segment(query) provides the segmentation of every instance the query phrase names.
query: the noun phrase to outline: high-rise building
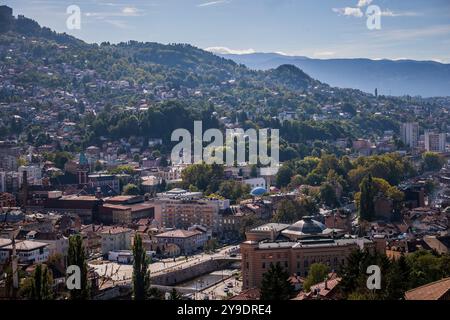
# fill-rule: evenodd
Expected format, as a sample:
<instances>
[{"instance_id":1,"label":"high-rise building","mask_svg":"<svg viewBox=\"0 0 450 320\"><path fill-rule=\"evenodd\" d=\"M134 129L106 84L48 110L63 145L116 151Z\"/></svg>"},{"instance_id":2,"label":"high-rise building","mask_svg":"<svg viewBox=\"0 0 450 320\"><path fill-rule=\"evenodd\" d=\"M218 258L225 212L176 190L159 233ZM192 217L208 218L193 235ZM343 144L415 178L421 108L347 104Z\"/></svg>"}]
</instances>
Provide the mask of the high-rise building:
<instances>
[{"instance_id":1,"label":"high-rise building","mask_svg":"<svg viewBox=\"0 0 450 320\"><path fill-rule=\"evenodd\" d=\"M446 142L446 134L444 133L437 133L430 131L425 131L424 139L425 144L425 148L427 151L438 152L445 152Z\"/></svg>"},{"instance_id":2,"label":"high-rise building","mask_svg":"<svg viewBox=\"0 0 450 320\"><path fill-rule=\"evenodd\" d=\"M407 147L415 148L417 147L419 138L419 127L418 123L413 122L409 122L407 123L403 123L401 126L401 139Z\"/></svg>"}]
</instances>

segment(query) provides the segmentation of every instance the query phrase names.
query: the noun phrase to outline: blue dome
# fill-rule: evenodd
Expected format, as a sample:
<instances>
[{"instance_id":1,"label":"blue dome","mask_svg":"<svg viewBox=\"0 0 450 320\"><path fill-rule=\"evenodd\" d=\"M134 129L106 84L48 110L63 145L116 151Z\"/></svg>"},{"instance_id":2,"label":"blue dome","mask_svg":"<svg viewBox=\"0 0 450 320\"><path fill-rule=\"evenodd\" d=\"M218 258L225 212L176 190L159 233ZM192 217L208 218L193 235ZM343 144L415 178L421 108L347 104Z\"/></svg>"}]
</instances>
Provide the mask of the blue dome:
<instances>
[{"instance_id":1,"label":"blue dome","mask_svg":"<svg viewBox=\"0 0 450 320\"><path fill-rule=\"evenodd\" d=\"M253 189L252 189L250 193L253 196L261 196L266 193L267 193L267 190L265 188L261 187L257 187Z\"/></svg>"}]
</instances>

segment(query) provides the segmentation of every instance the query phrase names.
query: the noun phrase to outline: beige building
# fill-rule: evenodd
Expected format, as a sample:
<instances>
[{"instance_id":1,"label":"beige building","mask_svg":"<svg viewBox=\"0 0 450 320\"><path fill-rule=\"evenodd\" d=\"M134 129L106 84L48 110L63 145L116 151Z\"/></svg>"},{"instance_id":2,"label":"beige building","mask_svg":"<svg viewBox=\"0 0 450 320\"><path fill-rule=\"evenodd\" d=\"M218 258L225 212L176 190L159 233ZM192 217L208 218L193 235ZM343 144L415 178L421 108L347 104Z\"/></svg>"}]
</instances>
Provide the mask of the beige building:
<instances>
[{"instance_id":1,"label":"beige building","mask_svg":"<svg viewBox=\"0 0 450 320\"><path fill-rule=\"evenodd\" d=\"M113 227L104 229L100 232L101 238L101 251L103 255L109 253L109 251L130 250L131 246L131 240L132 230L128 228L120 227Z\"/></svg>"},{"instance_id":2,"label":"beige building","mask_svg":"<svg viewBox=\"0 0 450 320\"><path fill-rule=\"evenodd\" d=\"M444 133L436 133L429 131L425 131L424 138L425 145L425 149L428 151L435 152L445 152L446 142L446 134Z\"/></svg>"},{"instance_id":3,"label":"beige building","mask_svg":"<svg viewBox=\"0 0 450 320\"><path fill-rule=\"evenodd\" d=\"M400 128L401 134L401 139L405 145L412 148L416 148L418 144L419 136L419 124L414 122L414 123L410 122L408 123L402 123Z\"/></svg>"},{"instance_id":4,"label":"beige building","mask_svg":"<svg viewBox=\"0 0 450 320\"><path fill-rule=\"evenodd\" d=\"M207 234L196 230L184 230L178 229L176 230L168 231L155 236L158 246L163 252L167 252L166 248L170 248L172 245L176 245L180 249L178 253L185 254L190 254L194 252L199 249L202 249L208 239Z\"/></svg>"},{"instance_id":5,"label":"beige building","mask_svg":"<svg viewBox=\"0 0 450 320\"><path fill-rule=\"evenodd\" d=\"M215 231L218 224L220 204L217 200L201 199L201 193L197 192L190 192L180 189L175 189L165 193L158 194L158 198L155 201L155 219L159 226L163 228L175 228L186 229L194 225L202 225L210 229Z\"/></svg>"},{"instance_id":6,"label":"beige building","mask_svg":"<svg viewBox=\"0 0 450 320\"><path fill-rule=\"evenodd\" d=\"M308 217L291 225L271 224L259 227L247 233L247 241L241 243L240 248L242 256L242 262L241 266L243 279L243 289L256 288L260 287L264 273L270 268L271 264L279 264L286 269L288 273L306 277L312 263L322 263L329 266L330 270L335 271L344 263L346 258L352 251L366 249L373 251L377 250L383 252L385 247L385 239L380 237L373 240L362 238L347 238L333 239L340 232L332 232L319 222Z\"/></svg>"}]
</instances>

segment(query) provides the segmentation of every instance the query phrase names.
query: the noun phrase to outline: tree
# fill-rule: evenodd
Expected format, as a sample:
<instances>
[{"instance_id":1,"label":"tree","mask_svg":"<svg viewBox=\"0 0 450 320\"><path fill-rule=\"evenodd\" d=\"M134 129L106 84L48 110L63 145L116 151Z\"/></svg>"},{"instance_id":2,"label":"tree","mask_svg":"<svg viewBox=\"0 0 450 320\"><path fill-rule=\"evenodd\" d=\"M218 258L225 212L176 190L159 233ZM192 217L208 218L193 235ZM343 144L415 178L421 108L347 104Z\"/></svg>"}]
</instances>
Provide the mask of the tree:
<instances>
[{"instance_id":1,"label":"tree","mask_svg":"<svg viewBox=\"0 0 450 320\"><path fill-rule=\"evenodd\" d=\"M90 290L88 280L88 271L85 252L83 244L81 235L74 235L69 238L68 259L68 265L75 265L79 267L81 272L81 289L76 289L70 290L70 296L72 300L87 300L90 296Z\"/></svg>"},{"instance_id":2,"label":"tree","mask_svg":"<svg viewBox=\"0 0 450 320\"><path fill-rule=\"evenodd\" d=\"M309 291L311 286L320 282L324 281L330 271L328 267L324 264L320 263L313 263L310 267L307 278L306 279L304 283L304 289L308 291Z\"/></svg>"},{"instance_id":3,"label":"tree","mask_svg":"<svg viewBox=\"0 0 450 320\"><path fill-rule=\"evenodd\" d=\"M170 293L169 300L181 300L182 297L181 296L175 288L174 287Z\"/></svg>"},{"instance_id":4,"label":"tree","mask_svg":"<svg viewBox=\"0 0 450 320\"><path fill-rule=\"evenodd\" d=\"M330 183L325 183L321 185L320 190L320 197L323 202L328 206L330 207L334 207L338 202L336 194L335 189Z\"/></svg>"},{"instance_id":5,"label":"tree","mask_svg":"<svg viewBox=\"0 0 450 320\"><path fill-rule=\"evenodd\" d=\"M406 291L408 290L410 269L403 254L399 259L392 262L389 270L386 275L386 286L384 298L388 300L398 300L403 298Z\"/></svg>"},{"instance_id":6,"label":"tree","mask_svg":"<svg viewBox=\"0 0 450 320\"><path fill-rule=\"evenodd\" d=\"M34 300L51 300L53 297L53 293L51 287L53 281L48 269L45 265L37 264L35 269L31 277L26 279L21 289L21 294L29 299Z\"/></svg>"},{"instance_id":7,"label":"tree","mask_svg":"<svg viewBox=\"0 0 450 320\"><path fill-rule=\"evenodd\" d=\"M295 221L298 220L298 205L297 201L288 199L284 199L280 201L278 208L274 216L273 217L273 221L276 222L283 222L290 223Z\"/></svg>"},{"instance_id":8,"label":"tree","mask_svg":"<svg viewBox=\"0 0 450 320\"><path fill-rule=\"evenodd\" d=\"M225 180L227 181L222 181L219 186L217 193L221 196L232 201L236 201L239 199L246 197L250 194L250 186L233 180Z\"/></svg>"},{"instance_id":9,"label":"tree","mask_svg":"<svg viewBox=\"0 0 450 320\"><path fill-rule=\"evenodd\" d=\"M422 155L424 170L427 171L437 171L441 169L445 162L445 160L442 156L437 153L433 152L426 152Z\"/></svg>"},{"instance_id":10,"label":"tree","mask_svg":"<svg viewBox=\"0 0 450 320\"><path fill-rule=\"evenodd\" d=\"M261 288L261 300L289 300L295 290L289 280L289 276L288 272L281 267L280 263L276 263L276 265L271 264L269 269L263 276Z\"/></svg>"},{"instance_id":11,"label":"tree","mask_svg":"<svg viewBox=\"0 0 450 320\"><path fill-rule=\"evenodd\" d=\"M123 189L123 194L126 195L138 195L140 194L140 190L138 186L134 184L127 184Z\"/></svg>"},{"instance_id":12,"label":"tree","mask_svg":"<svg viewBox=\"0 0 450 320\"><path fill-rule=\"evenodd\" d=\"M370 173L368 176L364 178L360 185L360 201L358 209L359 209L359 219L367 221L372 221L375 215L375 211L374 198L375 194L372 176Z\"/></svg>"},{"instance_id":13,"label":"tree","mask_svg":"<svg viewBox=\"0 0 450 320\"><path fill-rule=\"evenodd\" d=\"M293 177L294 173L291 168L285 165L283 165L278 171L276 177L276 183L277 187L283 187L287 186L290 182L292 177Z\"/></svg>"},{"instance_id":14,"label":"tree","mask_svg":"<svg viewBox=\"0 0 450 320\"><path fill-rule=\"evenodd\" d=\"M148 291L150 286L150 282L149 261L146 255L145 249L144 249L141 236L137 234L134 238L133 247L133 273L132 277L133 287L133 294L134 300L144 300L147 296Z\"/></svg>"},{"instance_id":15,"label":"tree","mask_svg":"<svg viewBox=\"0 0 450 320\"><path fill-rule=\"evenodd\" d=\"M147 298L150 300L163 300L164 296L163 292L158 289L154 287L150 287L148 291Z\"/></svg>"},{"instance_id":16,"label":"tree","mask_svg":"<svg viewBox=\"0 0 450 320\"><path fill-rule=\"evenodd\" d=\"M241 220L239 234L241 238L245 239L246 235L245 233L254 227L260 224L261 222L254 214L250 214L248 215L244 215L244 216Z\"/></svg>"},{"instance_id":17,"label":"tree","mask_svg":"<svg viewBox=\"0 0 450 320\"><path fill-rule=\"evenodd\" d=\"M103 166L101 162L98 160L95 162L94 171L99 172L97 171L101 171L103 170Z\"/></svg>"}]
</instances>

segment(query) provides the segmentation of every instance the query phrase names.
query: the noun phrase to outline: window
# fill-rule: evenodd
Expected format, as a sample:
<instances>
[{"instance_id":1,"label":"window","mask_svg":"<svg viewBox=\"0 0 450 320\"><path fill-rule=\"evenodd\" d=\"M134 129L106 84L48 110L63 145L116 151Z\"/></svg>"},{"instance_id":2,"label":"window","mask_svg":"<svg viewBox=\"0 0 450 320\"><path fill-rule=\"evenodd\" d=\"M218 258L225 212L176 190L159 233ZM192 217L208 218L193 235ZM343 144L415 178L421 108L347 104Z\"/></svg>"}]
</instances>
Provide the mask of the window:
<instances>
[{"instance_id":1,"label":"window","mask_svg":"<svg viewBox=\"0 0 450 320\"><path fill-rule=\"evenodd\" d=\"M265 269L266 265L264 261L262 264L262 268Z\"/></svg>"}]
</instances>

